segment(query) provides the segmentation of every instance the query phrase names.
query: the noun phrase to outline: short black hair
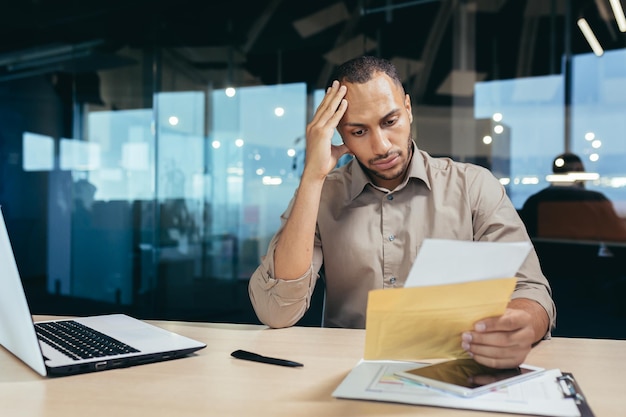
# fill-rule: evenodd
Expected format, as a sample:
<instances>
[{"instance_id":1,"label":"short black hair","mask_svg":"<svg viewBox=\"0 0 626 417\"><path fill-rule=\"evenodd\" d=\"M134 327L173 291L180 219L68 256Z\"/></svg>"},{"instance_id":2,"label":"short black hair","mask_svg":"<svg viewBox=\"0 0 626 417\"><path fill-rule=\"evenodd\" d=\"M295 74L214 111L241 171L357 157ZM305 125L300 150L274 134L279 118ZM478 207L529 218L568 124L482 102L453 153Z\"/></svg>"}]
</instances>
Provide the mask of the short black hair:
<instances>
[{"instance_id":1,"label":"short black hair","mask_svg":"<svg viewBox=\"0 0 626 417\"><path fill-rule=\"evenodd\" d=\"M327 84L327 88L331 86L333 81L336 80L343 82L362 84L371 80L375 73L382 72L388 76L400 87L405 91L396 67L389 61L383 58L365 55L347 61L335 68Z\"/></svg>"},{"instance_id":2,"label":"short black hair","mask_svg":"<svg viewBox=\"0 0 626 417\"><path fill-rule=\"evenodd\" d=\"M570 152L566 152L555 157L553 161L552 169L555 174L571 172L580 172L584 171L584 166L582 161L580 157L575 154ZM558 160L562 160L562 165L557 163Z\"/></svg>"}]
</instances>

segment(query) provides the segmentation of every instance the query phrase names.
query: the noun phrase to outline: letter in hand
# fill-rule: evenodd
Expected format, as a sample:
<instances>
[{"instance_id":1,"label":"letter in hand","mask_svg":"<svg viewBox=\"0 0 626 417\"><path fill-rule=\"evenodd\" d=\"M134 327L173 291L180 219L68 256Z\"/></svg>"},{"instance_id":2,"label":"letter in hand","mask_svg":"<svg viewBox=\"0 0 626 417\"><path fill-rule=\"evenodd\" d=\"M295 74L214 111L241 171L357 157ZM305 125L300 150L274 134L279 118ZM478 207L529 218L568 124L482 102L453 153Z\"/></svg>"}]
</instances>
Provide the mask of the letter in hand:
<instances>
[{"instance_id":1,"label":"letter in hand","mask_svg":"<svg viewBox=\"0 0 626 417\"><path fill-rule=\"evenodd\" d=\"M518 308L507 308L502 316L486 318L475 323L473 331L463 332L461 340L461 345L475 361L489 367L496 368L513 368L523 363L537 337L533 329L533 316L526 311Z\"/></svg>"}]
</instances>

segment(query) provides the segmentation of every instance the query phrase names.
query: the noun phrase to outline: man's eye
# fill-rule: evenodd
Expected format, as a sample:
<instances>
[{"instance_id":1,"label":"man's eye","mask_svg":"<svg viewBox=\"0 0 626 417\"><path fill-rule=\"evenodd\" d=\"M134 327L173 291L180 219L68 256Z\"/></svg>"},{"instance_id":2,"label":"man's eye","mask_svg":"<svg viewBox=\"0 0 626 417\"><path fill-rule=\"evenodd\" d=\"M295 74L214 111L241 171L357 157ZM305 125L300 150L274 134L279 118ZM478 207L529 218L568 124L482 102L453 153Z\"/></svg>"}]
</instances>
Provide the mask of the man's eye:
<instances>
[{"instance_id":1,"label":"man's eye","mask_svg":"<svg viewBox=\"0 0 626 417\"><path fill-rule=\"evenodd\" d=\"M386 121L385 120L385 125L389 126L394 124L396 121L396 119L391 119Z\"/></svg>"},{"instance_id":2,"label":"man's eye","mask_svg":"<svg viewBox=\"0 0 626 417\"><path fill-rule=\"evenodd\" d=\"M365 131L363 130L357 130L359 131L354 131L351 133L355 136L360 136L364 135Z\"/></svg>"}]
</instances>

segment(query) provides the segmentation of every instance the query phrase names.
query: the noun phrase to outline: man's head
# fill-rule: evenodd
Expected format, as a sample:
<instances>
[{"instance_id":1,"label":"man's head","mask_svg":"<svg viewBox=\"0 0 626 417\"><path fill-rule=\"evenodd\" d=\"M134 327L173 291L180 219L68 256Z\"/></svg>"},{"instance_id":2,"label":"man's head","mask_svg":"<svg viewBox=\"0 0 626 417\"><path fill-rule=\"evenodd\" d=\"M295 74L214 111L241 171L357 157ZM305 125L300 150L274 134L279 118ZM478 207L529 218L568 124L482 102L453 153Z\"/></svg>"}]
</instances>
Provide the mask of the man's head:
<instances>
[{"instance_id":1,"label":"man's head","mask_svg":"<svg viewBox=\"0 0 626 417\"><path fill-rule=\"evenodd\" d=\"M585 170L583 163L580 157L575 154L571 153L564 153L557 156L553 161L552 167L553 173L558 174L564 174L570 172L584 172Z\"/></svg>"},{"instance_id":2,"label":"man's head","mask_svg":"<svg viewBox=\"0 0 626 417\"><path fill-rule=\"evenodd\" d=\"M331 85L334 80L338 80L341 83L363 84L371 80L375 73L384 73L391 79L404 91L401 81L396 68L390 61L380 58L372 56L360 56L346 62L335 68L328 82L327 87Z\"/></svg>"},{"instance_id":3,"label":"man's head","mask_svg":"<svg viewBox=\"0 0 626 417\"><path fill-rule=\"evenodd\" d=\"M563 174L579 172L584 172L585 170L583 163L581 159L578 155L571 153L567 152L557 156L553 161L552 168L554 174ZM585 187L585 181L574 181L569 184L566 183L562 185L573 186L583 188Z\"/></svg>"},{"instance_id":4,"label":"man's head","mask_svg":"<svg viewBox=\"0 0 626 417\"><path fill-rule=\"evenodd\" d=\"M412 118L410 98L404 91L396 69L389 61L374 57L364 56L349 61L338 67L333 75L341 84L347 87L346 99L348 103L347 109L337 128L346 146L356 158L375 184L392 190L401 183L405 176L412 154L411 124Z\"/></svg>"}]
</instances>

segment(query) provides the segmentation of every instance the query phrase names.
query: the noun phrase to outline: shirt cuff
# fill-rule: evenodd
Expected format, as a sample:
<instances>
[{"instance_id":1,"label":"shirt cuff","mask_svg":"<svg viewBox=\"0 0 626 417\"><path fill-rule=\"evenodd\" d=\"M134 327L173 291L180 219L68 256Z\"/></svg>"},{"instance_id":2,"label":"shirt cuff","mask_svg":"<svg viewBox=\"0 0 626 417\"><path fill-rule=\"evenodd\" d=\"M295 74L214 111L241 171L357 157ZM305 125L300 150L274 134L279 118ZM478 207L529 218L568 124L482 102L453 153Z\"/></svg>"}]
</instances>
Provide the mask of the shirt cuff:
<instances>
[{"instance_id":1,"label":"shirt cuff","mask_svg":"<svg viewBox=\"0 0 626 417\"><path fill-rule=\"evenodd\" d=\"M304 274L297 278L292 280L277 279L272 277L269 272L264 278L263 283L264 288L263 289L267 291L271 289L272 294L280 299L288 300L292 301L298 299L304 299L309 296L314 282L313 279L314 274L312 265Z\"/></svg>"}]
</instances>

